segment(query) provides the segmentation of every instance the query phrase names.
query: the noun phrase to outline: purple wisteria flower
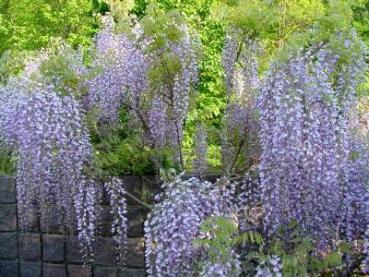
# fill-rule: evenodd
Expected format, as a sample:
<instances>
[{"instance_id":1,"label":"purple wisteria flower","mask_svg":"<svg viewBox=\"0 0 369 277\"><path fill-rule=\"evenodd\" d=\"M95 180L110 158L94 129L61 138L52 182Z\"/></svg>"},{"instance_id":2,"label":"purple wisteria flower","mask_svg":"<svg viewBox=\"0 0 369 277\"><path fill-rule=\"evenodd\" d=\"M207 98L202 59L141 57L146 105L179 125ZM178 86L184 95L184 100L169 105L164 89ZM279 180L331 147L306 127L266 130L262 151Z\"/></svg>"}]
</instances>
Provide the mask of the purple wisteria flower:
<instances>
[{"instance_id":1,"label":"purple wisteria flower","mask_svg":"<svg viewBox=\"0 0 369 277\"><path fill-rule=\"evenodd\" d=\"M203 182L196 178L192 178L188 180L181 180L180 177L171 183L162 185L165 190L160 196L156 197L160 202L156 204L145 222L145 234L146 248L145 252L147 272L149 276L193 276L194 272L194 267L202 257L201 252L193 245L193 240L200 235L200 227L203 222L208 216L230 214L233 210L232 191L225 187L215 186L211 183L206 181ZM219 271L217 265L208 265L214 270Z\"/></svg>"},{"instance_id":2,"label":"purple wisteria flower","mask_svg":"<svg viewBox=\"0 0 369 277\"><path fill-rule=\"evenodd\" d=\"M225 78L225 83L227 98L227 104L224 116L224 124L221 137L222 143L222 161L224 170L226 174L231 174L235 169L238 158L242 156L246 159L245 166L247 168L253 164L258 158L259 154L258 131L259 128L257 119L256 104L256 97L259 87L260 81L258 75L258 62L257 58L260 51L258 44L242 37L240 31L236 30L231 30L227 36L222 59Z\"/></svg>"},{"instance_id":3,"label":"purple wisteria flower","mask_svg":"<svg viewBox=\"0 0 369 277\"><path fill-rule=\"evenodd\" d=\"M115 26L112 19L104 18L105 24L100 32L95 36L96 52L92 68L92 78L86 82L87 93L84 99L85 107L97 107L100 112L100 120L109 123L117 122L119 108L125 108L130 114L133 120L139 125L135 126L141 129L143 134L143 141L147 142L151 147L160 148L165 146L173 149L178 163L181 159L181 147L183 136L183 126L189 109L189 95L192 87L198 80L197 50L199 42L197 36L191 34L185 26L179 26L183 34L178 40L173 41L168 38L159 50L152 46L155 39L145 34L139 23L134 26L132 34L119 33L115 31ZM170 72L169 68L161 69L169 72L161 79L152 77L156 70L164 65L168 67L163 60L169 57L173 60L178 61L179 67L176 72Z\"/></svg>"},{"instance_id":4,"label":"purple wisteria flower","mask_svg":"<svg viewBox=\"0 0 369 277\"><path fill-rule=\"evenodd\" d=\"M125 261L127 252L127 230L128 226L127 217L127 205L125 197L126 193L123 184L123 182L119 179L115 177L110 181L104 184L110 198L111 213L113 216L113 220L111 228L112 234L114 234L114 240L117 245L118 261L121 265Z\"/></svg>"},{"instance_id":5,"label":"purple wisteria flower","mask_svg":"<svg viewBox=\"0 0 369 277\"><path fill-rule=\"evenodd\" d=\"M368 200L367 184L368 178L367 169L368 149L360 146L352 140L352 128L351 111L355 110L356 88L363 78L366 66L364 60L366 51L362 44L353 33L352 38L345 45L352 55L347 58L339 56L326 45L316 45L285 62L274 62L264 78L258 103L260 114L262 154L259 168L262 192L261 196L264 208L264 229L270 236L282 225L286 224L291 220L296 219L304 234L312 237L320 249L326 249L333 246L333 242L340 238L338 230L342 233L344 239L349 241L363 235L368 217L366 212ZM358 157L352 159L352 155L359 152ZM355 150L358 146L362 150Z\"/></svg>"}]
</instances>

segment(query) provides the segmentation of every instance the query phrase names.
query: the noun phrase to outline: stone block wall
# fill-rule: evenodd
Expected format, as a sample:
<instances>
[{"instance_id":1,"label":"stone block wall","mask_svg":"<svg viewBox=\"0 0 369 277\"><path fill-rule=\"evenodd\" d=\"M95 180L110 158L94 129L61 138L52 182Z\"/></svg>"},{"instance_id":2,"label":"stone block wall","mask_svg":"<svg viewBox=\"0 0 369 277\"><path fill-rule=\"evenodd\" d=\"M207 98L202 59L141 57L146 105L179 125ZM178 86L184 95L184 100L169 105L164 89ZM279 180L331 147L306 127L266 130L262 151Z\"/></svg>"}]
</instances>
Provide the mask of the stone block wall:
<instances>
[{"instance_id":1,"label":"stone block wall","mask_svg":"<svg viewBox=\"0 0 369 277\"><path fill-rule=\"evenodd\" d=\"M39 221L36 216L31 220L29 232L25 233L21 232L18 227L15 186L13 178L9 177L0 177L0 277L15 277L19 276L26 277L82 277L86 276L97 277L138 277L145 276L144 259L143 224L147 210L128 199L128 252L126 264L122 266L117 265L113 242L110 231L111 217L107 200L101 202L101 218L98 223L98 228L100 235L97 239L94 262L93 266L83 266L78 244L76 237L65 236L62 229L51 217L47 225ZM129 191L136 196L143 195L143 191L151 191L147 196L149 203L153 196L158 190L157 182L147 176L145 187L139 178L133 177L127 177L124 181Z\"/></svg>"}]
</instances>

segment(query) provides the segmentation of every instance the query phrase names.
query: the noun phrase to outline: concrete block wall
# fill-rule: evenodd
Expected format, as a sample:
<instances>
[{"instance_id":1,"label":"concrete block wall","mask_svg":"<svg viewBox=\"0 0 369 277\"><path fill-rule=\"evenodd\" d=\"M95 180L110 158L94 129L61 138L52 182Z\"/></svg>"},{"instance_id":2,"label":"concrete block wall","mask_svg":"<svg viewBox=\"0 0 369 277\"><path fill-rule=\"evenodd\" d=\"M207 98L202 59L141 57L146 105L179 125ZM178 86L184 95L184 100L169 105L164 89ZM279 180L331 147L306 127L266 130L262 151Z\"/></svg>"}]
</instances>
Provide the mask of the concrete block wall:
<instances>
[{"instance_id":1,"label":"concrete block wall","mask_svg":"<svg viewBox=\"0 0 369 277\"><path fill-rule=\"evenodd\" d=\"M82 277L86 276L97 277L138 277L145 276L144 259L143 224L147 212L144 208L129 200L128 205L128 252L126 264L122 266L117 265L114 247L110 231L111 217L107 200L103 200L101 204L101 218L98 223L98 229L101 235L97 238L94 264L90 266L83 266L77 238L65 235L55 219L51 217L47 225L39 221L36 216L30 220L29 232L25 233L19 231L16 202L15 184L12 177L0 177L0 277L15 277L19 276L26 277ZM137 196L142 195L143 186L141 181L136 177L127 177L124 181L129 191ZM145 178L150 180L145 186L145 190L152 191L147 199L149 203L154 194L158 192L158 186L153 178Z\"/></svg>"}]
</instances>

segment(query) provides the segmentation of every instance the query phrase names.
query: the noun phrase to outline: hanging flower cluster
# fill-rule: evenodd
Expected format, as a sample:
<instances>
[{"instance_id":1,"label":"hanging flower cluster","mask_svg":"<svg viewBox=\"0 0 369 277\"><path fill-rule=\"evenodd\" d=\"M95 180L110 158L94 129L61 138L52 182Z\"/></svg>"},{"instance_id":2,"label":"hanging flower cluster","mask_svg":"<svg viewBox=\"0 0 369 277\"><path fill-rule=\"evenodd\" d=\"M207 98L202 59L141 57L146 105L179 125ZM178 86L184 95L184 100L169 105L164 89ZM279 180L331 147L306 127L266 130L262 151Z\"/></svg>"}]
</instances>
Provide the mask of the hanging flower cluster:
<instances>
[{"instance_id":1,"label":"hanging flower cluster","mask_svg":"<svg viewBox=\"0 0 369 277\"><path fill-rule=\"evenodd\" d=\"M196 156L192 163L192 171L201 175L203 175L206 171L208 166L207 161L208 144L207 143L207 134L206 130L204 126L200 124L198 124L195 136L195 149L195 154Z\"/></svg>"},{"instance_id":2,"label":"hanging flower cluster","mask_svg":"<svg viewBox=\"0 0 369 277\"><path fill-rule=\"evenodd\" d=\"M54 57L45 51L27 64L23 73L10 79L5 86L0 88L0 105L3 112L0 119L1 138L17 152L17 165L16 182L18 202L18 210L21 228L27 230L30 216L38 215L41 221L47 224L51 209L57 211L60 225L73 229L77 217L78 235L83 246L85 258L92 249L92 245L95 235L95 204L96 188L94 182L85 178L84 169L90 164L92 157L92 149L87 131L83 122L83 116L79 102L74 95L66 93L70 86L65 83L61 87L62 79L58 76L48 75L45 63L56 59L61 56ZM68 59L65 59L65 69L72 70L76 68L69 68ZM60 53L65 54L69 48L61 48Z\"/></svg>"},{"instance_id":3,"label":"hanging flower cluster","mask_svg":"<svg viewBox=\"0 0 369 277\"><path fill-rule=\"evenodd\" d=\"M251 168L245 175L243 179L240 183L240 190L237 201L238 201L238 214L240 229L241 232L244 232L252 230L259 230L261 226L262 221L263 209L261 203L260 182L259 175L256 168Z\"/></svg>"},{"instance_id":4,"label":"hanging flower cluster","mask_svg":"<svg viewBox=\"0 0 369 277\"><path fill-rule=\"evenodd\" d=\"M29 219L33 216L39 216L41 221L47 225L51 212L57 212L59 224L73 231L76 226L84 260L89 261L93 259L94 246L96 235L96 225L99 212L97 204L99 195L97 182L87 175L92 163L93 153L87 128L84 123L85 114L74 91L78 86L78 79L87 72L80 59L76 55L70 56L73 51L67 46L63 46L54 54L45 50L27 63L24 71L18 76L10 78L5 86L0 87L0 107L2 111L0 118L0 140L15 151L17 158L16 184L20 225L25 231L29 226ZM114 178L108 185L114 219L112 228L117 240L119 254L123 254L127 230L126 207L122 183Z\"/></svg>"},{"instance_id":5,"label":"hanging flower cluster","mask_svg":"<svg viewBox=\"0 0 369 277\"><path fill-rule=\"evenodd\" d=\"M364 252L366 256L364 260L362 265L363 271L363 273L369 274L369 225L368 225L365 233L364 250Z\"/></svg>"},{"instance_id":6,"label":"hanging flower cluster","mask_svg":"<svg viewBox=\"0 0 369 277\"><path fill-rule=\"evenodd\" d=\"M74 205L76 217L77 225L78 237L82 258L86 262L93 261L94 255L94 251L96 235L96 222L97 218L98 210L96 203L97 193L97 187L94 181L83 176L81 180L76 186L77 191L73 193L74 197Z\"/></svg>"},{"instance_id":7,"label":"hanging flower cluster","mask_svg":"<svg viewBox=\"0 0 369 277\"><path fill-rule=\"evenodd\" d=\"M156 204L145 223L145 234L146 248L145 252L147 272L150 276L193 276L194 267L201 257L201 250L196 248L193 244L193 240L200 235L200 226L205 219L212 215L221 215L231 213L233 209L232 198L233 191L228 188L215 187L212 183L206 181L202 182L196 178L192 178L188 180L182 180L178 178L174 182L164 185L165 192L157 196L158 204ZM215 267L210 270L218 272L217 265L212 265Z\"/></svg>"},{"instance_id":8,"label":"hanging flower cluster","mask_svg":"<svg viewBox=\"0 0 369 277\"><path fill-rule=\"evenodd\" d=\"M116 121L119 109L123 107L129 111L133 119L142 130L144 140L152 147L160 148L169 146L174 149L178 160L181 158L180 148L182 141L183 124L187 115L189 104L189 95L192 85L197 82L198 69L196 57L196 50L198 43L198 39L190 34L185 26L176 26L181 33L180 37L176 39L164 37L165 41L161 47L157 47L157 42L155 38L145 33L143 28L138 23L133 29L132 34L117 33L112 19L108 17L105 20L105 27L96 35L96 52L93 65L96 69L96 75L86 83L87 91L85 102L87 107L98 107L101 111L102 118L109 122Z\"/></svg>"},{"instance_id":9,"label":"hanging flower cluster","mask_svg":"<svg viewBox=\"0 0 369 277\"><path fill-rule=\"evenodd\" d=\"M349 141L350 137L350 111L354 108L356 87L362 81L365 70L365 49L354 33L351 38L344 40L341 36L337 40L343 43L342 56L337 55L326 45L318 45L283 63L275 62L267 73L262 86L259 102L262 152L261 161L259 166L263 201L265 211L264 222L265 229L270 235L281 225L286 224L293 219L297 220L300 227L316 240L319 247L326 248L337 236L337 226L341 227L343 218L350 214L353 218L346 222L345 236L350 237L350 229L361 230L355 222L367 221L367 215L359 208L355 211L348 211L356 200L350 199L348 191L352 190L365 192L366 176L359 174L354 182L348 180L353 177L350 164L355 163L356 170L363 170L364 166L359 166L359 161L350 161ZM345 211L341 210L342 198L349 203L345 207Z\"/></svg>"},{"instance_id":10,"label":"hanging flower cluster","mask_svg":"<svg viewBox=\"0 0 369 277\"><path fill-rule=\"evenodd\" d=\"M118 261L121 265L124 261L127 248L127 226L128 228L127 219L127 205L125 197L125 190L123 184L121 180L117 178L113 178L110 182L105 182L105 187L109 195L110 200L111 212L114 218L112 223L111 230L114 235L114 240L117 245L117 253Z\"/></svg>"},{"instance_id":11,"label":"hanging flower cluster","mask_svg":"<svg viewBox=\"0 0 369 277\"><path fill-rule=\"evenodd\" d=\"M224 117L224 128L222 131L222 150L223 166L226 174L230 174L235 168L237 161L240 156L244 156L249 161L244 161L245 168L251 166L258 155L258 140L257 142L258 125L256 115L256 95L259 87L258 66L257 56L260 51L257 44L242 37L240 31L234 30L227 35L226 42L223 52L223 67L225 75L225 82L227 97L227 105Z\"/></svg>"},{"instance_id":12,"label":"hanging flower cluster","mask_svg":"<svg viewBox=\"0 0 369 277\"><path fill-rule=\"evenodd\" d=\"M125 34L120 34L115 32L115 23L111 17L103 17L103 29L98 32L95 38L95 52L92 67L94 69L92 78L88 79L85 85L87 90L84 100L86 108L98 107L100 120L110 123L118 120L118 112L124 102L128 104L133 111L140 112L139 107L139 99L141 95L147 88L148 81L147 78L147 72L149 65L145 59L143 50L137 46L138 41L132 40Z\"/></svg>"},{"instance_id":13,"label":"hanging flower cluster","mask_svg":"<svg viewBox=\"0 0 369 277\"><path fill-rule=\"evenodd\" d=\"M92 153L88 134L82 123L82 117L79 104L73 95L63 95L52 85L31 80L25 75L10 79L6 87L0 88L1 107L3 112L0 123L4 139L15 148L19 156L17 164L17 186L19 201L19 212L22 219L26 220L28 215L33 211L31 203L34 203L41 216L46 217L49 205L56 203L60 215L70 224L73 217L72 203L76 190L75 185L82 182L84 165L90 162ZM26 221L23 226L27 226Z\"/></svg>"}]
</instances>

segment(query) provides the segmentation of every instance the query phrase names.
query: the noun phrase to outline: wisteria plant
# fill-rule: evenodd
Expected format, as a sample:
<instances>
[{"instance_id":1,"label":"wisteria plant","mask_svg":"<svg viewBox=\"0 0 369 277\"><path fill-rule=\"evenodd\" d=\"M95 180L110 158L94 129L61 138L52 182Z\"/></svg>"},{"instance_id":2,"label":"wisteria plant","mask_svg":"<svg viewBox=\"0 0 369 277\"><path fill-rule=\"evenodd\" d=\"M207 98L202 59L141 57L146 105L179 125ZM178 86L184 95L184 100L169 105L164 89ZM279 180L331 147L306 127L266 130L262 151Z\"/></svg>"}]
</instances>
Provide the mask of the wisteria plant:
<instances>
[{"instance_id":1,"label":"wisteria plant","mask_svg":"<svg viewBox=\"0 0 369 277\"><path fill-rule=\"evenodd\" d=\"M183 130L189 106L189 99L192 86L197 82L197 59L199 44L196 34L192 33L178 14L174 13L165 13L156 6L151 4L147 11L147 15L138 22L127 32L120 31L127 29L114 23L113 19L109 17L104 19L105 25L95 38L96 42L95 58L92 66L96 68L96 76L86 82L86 93L84 101L89 109L95 107L99 109L99 120L112 125L118 118L119 110L124 109L129 113L131 121L131 128L139 130L139 134L143 145L156 149L171 149L174 163L183 169L182 141L183 137ZM152 157L156 162L160 168L161 163L160 158Z\"/></svg>"},{"instance_id":2,"label":"wisteria plant","mask_svg":"<svg viewBox=\"0 0 369 277\"><path fill-rule=\"evenodd\" d=\"M36 215L47 228L49 217L56 212L58 222L65 230L73 234L77 230L82 252L85 262L89 262L93 259L94 245L97 234L97 228L99 193L99 181L94 175L90 174L93 166L93 149L85 120L86 113L81 104L78 89L87 72L79 53L65 44L59 44L54 48L44 50L26 61L24 70L19 75L11 77L7 80L6 84L0 87L0 106L2 110L0 117L0 139L6 147L12 149L16 160L16 184L20 225L22 231L27 231L30 227L30 219ZM106 184L111 198L112 210L114 221L111 232L116 235L119 253L124 253L124 246L126 234L126 208L124 196L125 192L122 184L117 178Z\"/></svg>"}]
</instances>

